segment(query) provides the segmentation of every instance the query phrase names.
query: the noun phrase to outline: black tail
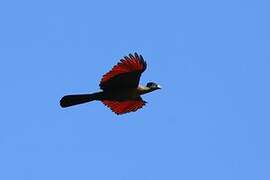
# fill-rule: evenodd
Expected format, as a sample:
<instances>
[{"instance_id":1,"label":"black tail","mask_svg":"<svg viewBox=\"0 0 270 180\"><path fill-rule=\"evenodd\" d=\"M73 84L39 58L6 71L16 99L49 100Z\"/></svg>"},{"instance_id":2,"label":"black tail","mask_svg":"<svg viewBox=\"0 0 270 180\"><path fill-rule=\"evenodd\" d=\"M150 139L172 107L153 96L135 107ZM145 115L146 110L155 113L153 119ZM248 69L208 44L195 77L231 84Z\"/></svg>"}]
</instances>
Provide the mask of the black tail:
<instances>
[{"instance_id":1,"label":"black tail","mask_svg":"<svg viewBox=\"0 0 270 180\"><path fill-rule=\"evenodd\" d=\"M89 94L85 94L71 95L67 95L61 98L60 103L61 107L63 107L63 108L71 106L80 104L96 100L99 100L101 98L102 94L102 92L96 92L98 93Z\"/></svg>"}]
</instances>

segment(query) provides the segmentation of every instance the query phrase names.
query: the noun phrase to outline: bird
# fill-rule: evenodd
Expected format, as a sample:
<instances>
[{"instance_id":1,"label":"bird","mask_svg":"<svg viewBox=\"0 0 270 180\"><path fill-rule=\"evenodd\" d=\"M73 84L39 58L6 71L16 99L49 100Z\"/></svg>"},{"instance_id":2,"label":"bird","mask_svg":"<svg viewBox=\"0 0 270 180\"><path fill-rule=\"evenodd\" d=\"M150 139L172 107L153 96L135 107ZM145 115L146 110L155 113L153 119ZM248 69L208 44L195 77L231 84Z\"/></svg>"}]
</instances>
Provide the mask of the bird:
<instances>
[{"instance_id":1,"label":"bird","mask_svg":"<svg viewBox=\"0 0 270 180\"><path fill-rule=\"evenodd\" d=\"M149 82L144 86L139 84L140 79L141 75L147 68L147 64L142 55L138 55L136 52L133 54L129 54L128 56L124 56L111 70L103 75L99 85L101 91L93 93L86 94L82 94L66 95L61 98L60 103L60 107L64 108L89 102L94 101L100 101L106 106L112 110L115 114L120 115L131 112L134 112L143 107L147 102L143 100L141 96L159 89L161 89L161 86L154 82Z\"/></svg>"}]
</instances>

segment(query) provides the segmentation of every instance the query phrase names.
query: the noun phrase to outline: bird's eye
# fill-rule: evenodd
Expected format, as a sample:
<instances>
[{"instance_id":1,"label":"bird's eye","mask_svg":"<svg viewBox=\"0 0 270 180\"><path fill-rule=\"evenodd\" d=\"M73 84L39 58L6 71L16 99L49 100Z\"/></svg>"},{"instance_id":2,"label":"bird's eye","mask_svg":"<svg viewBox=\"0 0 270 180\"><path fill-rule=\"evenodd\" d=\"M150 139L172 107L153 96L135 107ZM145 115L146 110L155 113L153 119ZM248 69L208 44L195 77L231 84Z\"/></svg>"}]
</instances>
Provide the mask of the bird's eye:
<instances>
[{"instance_id":1,"label":"bird's eye","mask_svg":"<svg viewBox=\"0 0 270 180\"><path fill-rule=\"evenodd\" d=\"M153 82L149 82L149 84L148 82L146 86L149 87L153 87L151 88L156 87L157 87L157 84Z\"/></svg>"},{"instance_id":2,"label":"bird's eye","mask_svg":"<svg viewBox=\"0 0 270 180\"><path fill-rule=\"evenodd\" d=\"M146 83L148 84L145 86L150 87L154 86L154 83L152 82L148 82L150 83Z\"/></svg>"}]
</instances>

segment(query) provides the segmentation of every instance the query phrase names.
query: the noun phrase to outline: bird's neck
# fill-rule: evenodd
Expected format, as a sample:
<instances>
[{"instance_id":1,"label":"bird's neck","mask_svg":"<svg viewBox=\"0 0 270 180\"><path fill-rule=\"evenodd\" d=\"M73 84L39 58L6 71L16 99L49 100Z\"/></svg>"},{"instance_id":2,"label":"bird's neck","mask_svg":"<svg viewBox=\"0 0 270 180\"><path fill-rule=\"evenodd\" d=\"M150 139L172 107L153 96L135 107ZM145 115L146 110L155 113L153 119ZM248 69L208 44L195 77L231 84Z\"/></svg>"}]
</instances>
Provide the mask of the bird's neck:
<instances>
[{"instance_id":1,"label":"bird's neck","mask_svg":"<svg viewBox=\"0 0 270 180\"><path fill-rule=\"evenodd\" d=\"M137 90L140 95L148 93L152 91L154 91L150 88L145 86L139 85L137 89Z\"/></svg>"}]
</instances>

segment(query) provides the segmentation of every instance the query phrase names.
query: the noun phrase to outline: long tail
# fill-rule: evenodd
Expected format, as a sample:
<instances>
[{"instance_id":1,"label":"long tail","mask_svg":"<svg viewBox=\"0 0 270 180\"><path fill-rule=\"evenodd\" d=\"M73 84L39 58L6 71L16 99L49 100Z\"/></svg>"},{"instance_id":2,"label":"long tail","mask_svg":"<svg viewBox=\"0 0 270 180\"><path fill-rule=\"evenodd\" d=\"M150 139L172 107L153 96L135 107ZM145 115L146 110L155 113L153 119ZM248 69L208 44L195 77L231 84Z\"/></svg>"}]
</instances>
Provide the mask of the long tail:
<instances>
[{"instance_id":1,"label":"long tail","mask_svg":"<svg viewBox=\"0 0 270 180\"><path fill-rule=\"evenodd\" d=\"M60 101L60 106L64 108L67 107L80 104L85 103L96 100L100 100L102 96L102 92L96 92L98 93L89 94L85 94L71 95L67 95L63 97L62 98Z\"/></svg>"}]
</instances>

